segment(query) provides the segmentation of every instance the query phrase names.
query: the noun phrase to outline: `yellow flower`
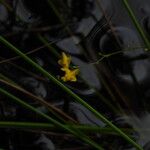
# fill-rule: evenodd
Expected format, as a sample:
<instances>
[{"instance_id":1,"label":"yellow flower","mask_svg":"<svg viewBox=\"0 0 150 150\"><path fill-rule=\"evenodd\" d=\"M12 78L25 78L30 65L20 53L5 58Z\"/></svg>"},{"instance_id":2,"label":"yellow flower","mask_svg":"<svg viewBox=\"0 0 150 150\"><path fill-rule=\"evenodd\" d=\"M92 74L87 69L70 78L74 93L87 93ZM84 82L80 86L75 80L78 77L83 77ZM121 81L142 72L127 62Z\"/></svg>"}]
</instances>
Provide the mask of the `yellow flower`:
<instances>
[{"instance_id":1,"label":"yellow flower","mask_svg":"<svg viewBox=\"0 0 150 150\"><path fill-rule=\"evenodd\" d=\"M62 56L62 58L58 61L58 65L59 64L64 68L69 68L70 63L71 61L71 57L66 55L63 51Z\"/></svg>"},{"instance_id":2,"label":"yellow flower","mask_svg":"<svg viewBox=\"0 0 150 150\"><path fill-rule=\"evenodd\" d=\"M77 80L76 76L79 72L79 69L75 69L71 70L68 68L61 68L61 70L65 72L65 75L62 77L61 78L64 82L71 81L72 82L76 82Z\"/></svg>"},{"instance_id":3,"label":"yellow flower","mask_svg":"<svg viewBox=\"0 0 150 150\"><path fill-rule=\"evenodd\" d=\"M69 68L71 60L71 56L67 56L63 51L62 56L62 58L58 61L58 65L59 63L62 67L61 70L65 72L65 75L62 77L61 78L64 82L71 81L72 82L76 82L77 80L76 76L78 75L79 71L79 69L71 69Z\"/></svg>"}]
</instances>

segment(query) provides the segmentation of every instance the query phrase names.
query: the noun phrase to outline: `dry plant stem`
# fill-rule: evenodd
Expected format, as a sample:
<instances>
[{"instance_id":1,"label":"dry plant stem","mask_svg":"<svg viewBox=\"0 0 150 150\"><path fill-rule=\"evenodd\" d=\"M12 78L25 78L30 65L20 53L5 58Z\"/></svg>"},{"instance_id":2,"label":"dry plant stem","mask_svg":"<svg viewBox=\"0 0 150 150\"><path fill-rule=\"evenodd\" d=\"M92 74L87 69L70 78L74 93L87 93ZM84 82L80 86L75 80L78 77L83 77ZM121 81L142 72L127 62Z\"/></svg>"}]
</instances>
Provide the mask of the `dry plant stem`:
<instances>
[{"instance_id":1,"label":"dry plant stem","mask_svg":"<svg viewBox=\"0 0 150 150\"><path fill-rule=\"evenodd\" d=\"M121 46L120 39L119 41L117 34L116 36L115 30L110 19L109 18L109 17L103 8L99 0L96 0L97 3L105 18L108 24L110 29L114 36L114 37L119 45Z\"/></svg>"},{"instance_id":2,"label":"dry plant stem","mask_svg":"<svg viewBox=\"0 0 150 150\"><path fill-rule=\"evenodd\" d=\"M132 11L129 7L127 0L123 0L126 7L134 23L142 37L145 43L150 50L150 44L143 31L142 30L142 29L138 23ZM104 16L107 21L112 32L113 33L116 40L119 45L121 46L121 44L117 36L116 35L114 28L112 25L111 21L109 21L109 19L105 11L101 5L99 1L100 0L96 0L99 7L103 13ZM119 90L119 87L115 84L113 84L114 88L122 100L127 106L128 107L130 107L128 104L126 99L128 98L124 95L123 96L123 92ZM99 62L101 61L106 57L102 57L99 61ZM133 113L131 110L130 108L131 113Z\"/></svg>"},{"instance_id":3,"label":"dry plant stem","mask_svg":"<svg viewBox=\"0 0 150 150\"><path fill-rule=\"evenodd\" d=\"M34 49L29 52L25 53L25 55L29 55L34 53L40 50L41 50L49 45L50 45L56 42L57 41L53 41L53 42L48 43L44 45ZM20 58L20 56L15 56L17 57L8 58L10 59L5 59L0 61L0 64L6 63L11 61L16 60Z\"/></svg>"},{"instance_id":4,"label":"dry plant stem","mask_svg":"<svg viewBox=\"0 0 150 150\"><path fill-rule=\"evenodd\" d=\"M6 96L23 107L38 114L40 116L44 118L48 121L52 123L59 128L61 128L69 132L75 136L76 137L77 137L85 142L90 145L99 150L105 150L102 147L93 141L86 135L80 131L76 132L78 130L73 130L74 128L69 127L69 128L67 127L63 124L54 119L46 114L45 114L34 107L28 104L17 97L13 95L5 90L1 88L0 89L0 93Z\"/></svg>"},{"instance_id":5,"label":"dry plant stem","mask_svg":"<svg viewBox=\"0 0 150 150\"><path fill-rule=\"evenodd\" d=\"M0 79L0 82L5 84L15 89L20 91L25 94L26 94L33 99L37 101L41 104L45 106L47 108L53 113L57 116L56 113L57 113L63 117L64 119L68 119L67 120L72 122L73 123L77 123L77 121L76 121L72 118L59 109L47 102L43 99L34 95L31 93L22 88L17 85L15 85L11 83L4 80ZM60 118L59 115L58 118Z\"/></svg>"},{"instance_id":6,"label":"dry plant stem","mask_svg":"<svg viewBox=\"0 0 150 150\"><path fill-rule=\"evenodd\" d=\"M36 74L30 71L25 69L26 68L23 68L16 64L12 62L9 62L8 60L7 64L9 64L13 67L21 71L26 74L31 76L38 80L45 82L47 82L47 80L41 76L39 76ZM0 59L3 59L1 56ZM0 65L1 65L1 64L0 63Z\"/></svg>"},{"instance_id":7,"label":"dry plant stem","mask_svg":"<svg viewBox=\"0 0 150 150\"><path fill-rule=\"evenodd\" d=\"M141 146L136 143L136 142L126 135L126 134L113 124L106 118L100 113L92 107L76 94L67 87L62 83L59 81L53 76L40 66L37 64L27 56L14 46L6 40L1 36L0 37L0 42L4 44L20 56L27 62L36 69L50 80L60 87L67 93L71 96L78 102L84 106L92 112L93 112L94 115L108 125L121 136L125 139L135 147L139 150L143 150Z\"/></svg>"},{"instance_id":8,"label":"dry plant stem","mask_svg":"<svg viewBox=\"0 0 150 150\"><path fill-rule=\"evenodd\" d=\"M137 47L130 47L126 49L123 49L118 51L116 50L115 52L107 54L102 54L104 53L99 52L99 55L102 57L96 61L89 63L90 64L94 64L92 65L96 64L100 63L100 62L104 60L102 59L106 59L110 57L114 56L118 54L120 54L124 52L129 52L133 50L138 50L136 49L142 48L146 49L146 47L144 46L137 46L139 47L135 46Z\"/></svg>"}]
</instances>

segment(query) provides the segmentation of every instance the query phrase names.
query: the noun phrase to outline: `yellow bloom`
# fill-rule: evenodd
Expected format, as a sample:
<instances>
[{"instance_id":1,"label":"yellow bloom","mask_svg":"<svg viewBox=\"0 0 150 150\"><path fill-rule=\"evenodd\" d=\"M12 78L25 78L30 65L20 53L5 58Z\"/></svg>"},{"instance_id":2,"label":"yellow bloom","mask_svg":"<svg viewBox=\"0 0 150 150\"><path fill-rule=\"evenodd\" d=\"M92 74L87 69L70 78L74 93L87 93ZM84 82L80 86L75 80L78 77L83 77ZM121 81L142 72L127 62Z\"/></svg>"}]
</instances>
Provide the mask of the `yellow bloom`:
<instances>
[{"instance_id":1,"label":"yellow bloom","mask_svg":"<svg viewBox=\"0 0 150 150\"><path fill-rule=\"evenodd\" d=\"M76 82L77 80L76 76L79 72L79 69L75 69L71 70L68 68L61 68L61 70L65 72L65 75L62 77L61 78L64 82L71 81L72 82Z\"/></svg>"},{"instance_id":2,"label":"yellow bloom","mask_svg":"<svg viewBox=\"0 0 150 150\"><path fill-rule=\"evenodd\" d=\"M62 56L62 58L57 62L62 66L61 70L65 72L65 75L62 77L61 78L64 82L71 81L72 82L76 82L77 80L77 78L76 77L79 72L79 69L71 69L69 68L71 60L71 56L67 56L63 51Z\"/></svg>"},{"instance_id":3,"label":"yellow bloom","mask_svg":"<svg viewBox=\"0 0 150 150\"><path fill-rule=\"evenodd\" d=\"M70 63L71 61L71 57L66 55L63 51L62 56L62 58L58 61L58 65L59 64L64 68L69 68Z\"/></svg>"}]
</instances>

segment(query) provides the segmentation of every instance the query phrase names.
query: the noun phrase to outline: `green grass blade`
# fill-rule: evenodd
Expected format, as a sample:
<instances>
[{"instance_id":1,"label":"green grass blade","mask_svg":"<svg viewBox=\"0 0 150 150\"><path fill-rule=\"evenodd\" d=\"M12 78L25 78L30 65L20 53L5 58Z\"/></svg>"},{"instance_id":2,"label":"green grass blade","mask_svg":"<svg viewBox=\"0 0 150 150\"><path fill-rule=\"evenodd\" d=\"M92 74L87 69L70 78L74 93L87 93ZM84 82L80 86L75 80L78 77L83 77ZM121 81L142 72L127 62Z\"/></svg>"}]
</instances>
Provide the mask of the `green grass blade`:
<instances>
[{"instance_id":1,"label":"green grass blade","mask_svg":"<svg viewBox=\"0 0 150 150\"><path fill-rule=\"evenodd\" d=\"M58 127L63 129L69 132L75 136L81 139L85 142L97 149L99 150L103 150L104 149L93 141L91 140L84 134L79 135L78 132L73 132L75 131L69 128L63 124L62 124L56 120L45 114L40 111L32 106L23 101L10 93L5 90L1 88L0 89L0 93L5 95L10 98L23 107L36 113L47 120L52 123Z\"/></svg>"},{"instance_id":2,"label":"green grass blade","mask_svg":"<svg viewBox=\"0 0 150 150\"><path fill-rule=\"evenodd\" d=\"M136 28L141 36L141 37L143 40L147 48L146 50L150 50L150 43L143 30L141 26L136 18L136 17L128 2L128 0L123 0L123 3L128 12L128 13L132 20Z\"/></svg>"},{"instance_id":3,"label":"green grass blade","mask_svg":"<svg viewBox=\"0 0 150 150\"><path fill-rule=\"evenodd\" d=\"M72 37L73 34L68 25L65 21L63 17L57 9L53 2L51 1L53 0L47 0L48 4L55 14L61 23L64 27L64 28ZM60 3L63 4L63 2Z\"/></svg>"},{"instance_id":4,"label":"green grass blade","mask_svg":"<svg viewBox=\"0 0 150 150\"><path fill-rule=\"evenodd\" d=\"M60 87L67 93L71 96L78 102L84 106L88 109L95 114L95 116L111 127L111 128L119 134L130 143L135 146L138 150L142 150L142 148L135 142L130 138L123 132L117 127L113 124L106 118L100 113L97 111L92 107L76 94L73 92L67 87L58 80L44 69L40 66L37 64L27 56L14 46L6 40L1 36L0 37L0 41L16 53L20 56L27 62L31 65L50 80L56 84Z\"/></svg>"},{"instance_id":5,"label":"green grass blade","mask_svg":"<svg viewBox=\"0 0 150 150\"><path fill-rule=\"evenodd\" d=\"M60 54L53 48L54 47L49 44L48 43L39 33L38 35L38 39L45 45L47 45L45 46L49 48L50 51L51 49L51 51L55 56L59 58L60 56Z\"/></svg>"},{"instance_id":6,"label":"green grass blade","mask_svg":"<svg viewBox=\"0 0 150 150\"><path fill-rule=\"evenodd\" d=\"M19 91L25 94L33 100L35 100L44 106L56 117L63 122L67 123L67 121L69 121L73 123L77 123L74 119L69 116L59 109L51 104L47 102L43 99L40 97L38 97L26 90L19 86L13 82L9 81L11 80L6 77L5 78L6 80L1 79L1 77L3 77L5 76L1 76L1 73L0 76L0 82L6 85Z\"/></svg>"},{"instance_id":7,"label":"green grass blade","mask_svg":"<svg viewBox=\"0 0 150 150\"><path fill-rule=\"evenodd\" d=\"M99 92L95 87L93 87L86 82L88 81L85 81L83 77L80 75L79 74L80 77L89 88L93 89L98 97L109 107L112 111L116 113L121 112L123 112L120 107L121 106L116 105L116 104L114 105L118 107L118 109L116 109L109 101L109 100L100 93ZM48 47L55 56L59 59L60 58L60 54L55 50L57 49L54 49L50 44L49 46L48 41L39 34L38 33L38 37L40 41ZM104 85L107 89L108 90L109 90L109 92L112 98L115 99L115 97L110 93L112 92L107 88L107 84L104 83L104 82L102 83L106 85Z\"/></svg>"},{"instance_id":8,"label":"green grass blade","mask_svg":"<svg viewBox=\"0 0 150 150\"><path fill-rule=\"evenodd\" d=\"M0 121L0 128L4 128L21 129L37 129L35 130L41 129L49 131L50 130L54 132L55 131L64 131L64 130L59 128L54 125L49 123L31 122L22 122L6 121ZM69 128L73 127L74 128L82 131L88 133L97 133L115 135L119 135L111 129L113 128L104 128L96 126L86 125L64 125ZM121 129L128 133L133 133L134 130L133 129L125 128L126 129Z\"/></svg>"}]
</instances>

